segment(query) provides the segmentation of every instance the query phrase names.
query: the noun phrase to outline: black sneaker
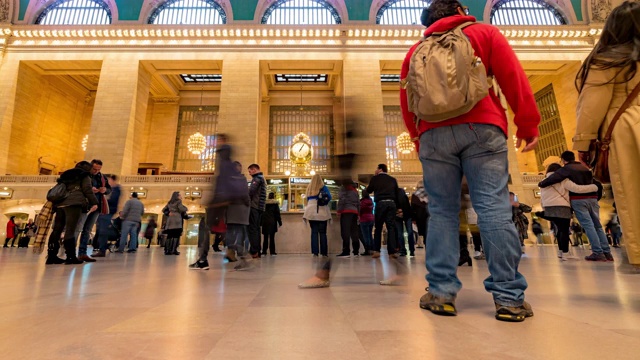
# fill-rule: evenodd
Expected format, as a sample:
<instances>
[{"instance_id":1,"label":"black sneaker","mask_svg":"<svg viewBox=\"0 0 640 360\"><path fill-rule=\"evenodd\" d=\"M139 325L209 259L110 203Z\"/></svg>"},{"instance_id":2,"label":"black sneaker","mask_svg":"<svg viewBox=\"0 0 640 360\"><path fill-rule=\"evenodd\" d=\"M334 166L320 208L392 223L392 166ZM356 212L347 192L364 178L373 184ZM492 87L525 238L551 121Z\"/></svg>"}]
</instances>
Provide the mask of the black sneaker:
<instances>
[{"instance_id":1,"label":"black sneaker","mask_svg":"<svg viewBox=\"0 0 640 360\"><path fill-rule=\"evenodd\" d=\"M614 259L611 253L612 252L605 252L604 255L607 261L612 262L614 262Z\"/></svg>"},{"instance_id":2,"label":"black sneaker","mask_svg":"<svg viewBox=\"0 0 640 360\"><path fill-rule=\"evenodd\" d=\"M337 257L348 258L350 257L350 254L348 253L342 253L338 255L337 256Z\"/></svg>"},{"instance_id":3,"label":"black sneaker","mask_svg":"<svg viewBox=\"0 0 640 360\"><path fill-rule=\"evenodd\" d=\"M415 257L415 253L414 252L410 252L409 256L411 257Z\"/></svg>"},{"instance_id":4,"label":"black sneaker","mask_svg":"<svg viewBox=\"0 0 640 360\"><path fill-rule=\"evenodd\" d=\"M361 252L360 256L371 256L371 253L368 251L366 251L362 253Z\"/></svg>"},{"instance_id":5,"label":"black sneaker","mask_svg":"<svg viewBox=\"0 0 640 360\"><path fill-rule=\"evenodd\" d=\"M590 255L585 257L585 260L590 261L597 261L604 262L608 261L604 254L599 254L593 253Z\"/></svg>"},{"instance_id":6,"label":"black sneaker","mask_svg":"<svg viewBox=\"0 0 640 360\"><path fill-rule=\"evenodd\" d=\"M196 270L207 270L210 268L207 260L203 261L198 261L190 265L189 264L189 269Z\"/></svg>"},{"instance_id":7,"label":"black sneaker","mask_svg":"<svg viewBox=\"0 0 640 360\"><path fill-rule=\"evenodd\" d=\"M432 294L428 291L420 298L420 307L438 315L453 316L457 315L457 311L455 307L455 298L448 299L443 297L436 296Z\"/></svg>"},{"instance_id":8,"label":"black sneaker","mask_svg":"<svg viewBox=\"0 0 640 360\"><path fill-rule=\"evenodd\" d=\"M502 305L495 303L496 311L495 317L497 320L511 322L521 322L525 320L525 318L532 317L534 314L531 305L525 301L522 306L516 307Z\"/></svg>"}]
</instances>

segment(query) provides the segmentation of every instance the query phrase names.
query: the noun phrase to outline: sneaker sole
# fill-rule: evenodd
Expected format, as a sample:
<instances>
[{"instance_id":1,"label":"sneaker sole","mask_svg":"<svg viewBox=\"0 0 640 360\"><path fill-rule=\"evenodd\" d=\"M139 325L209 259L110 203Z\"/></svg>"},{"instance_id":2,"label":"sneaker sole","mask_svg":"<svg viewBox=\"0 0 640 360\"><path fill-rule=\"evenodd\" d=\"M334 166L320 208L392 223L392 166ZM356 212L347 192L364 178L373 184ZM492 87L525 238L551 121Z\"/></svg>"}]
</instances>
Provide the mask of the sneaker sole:
<instances>
[{"instance_id":1,"label":"sneaker sole","mask_svg":"<svg viewBox=\"0 0 640 360\"><path fill-rule=\"evenodd\" d=\"M437 315L450 316L455 316L457 315L457 311L453 305L449 304L440 304L442 305L434 304L420 304L420 308L427 310Z\"/></svg>"},{"instance_id":2,"label":"sneaker sole","mask_svg":"<svg viewBox=\"0 0 640 360\"><path fill-rule=\"evenodd\" d=\"M495 315L496 320L508 322L523 322L526 318L533 317L533 312L529 313L525 311L519 314L515 314L507 312L500 313L500 311L498 311Z\"/></svg>"}]
</instances>

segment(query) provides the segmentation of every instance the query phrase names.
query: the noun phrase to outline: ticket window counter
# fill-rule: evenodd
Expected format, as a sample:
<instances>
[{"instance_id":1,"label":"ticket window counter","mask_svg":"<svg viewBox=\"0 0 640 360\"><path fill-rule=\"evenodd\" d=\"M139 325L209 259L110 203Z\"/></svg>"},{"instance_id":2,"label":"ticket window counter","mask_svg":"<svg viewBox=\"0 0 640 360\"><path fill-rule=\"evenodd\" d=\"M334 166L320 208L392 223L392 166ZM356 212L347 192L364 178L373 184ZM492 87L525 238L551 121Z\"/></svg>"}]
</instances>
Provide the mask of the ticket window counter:
<instances>
[{"instance_id":1,"label":"ticket window counter","mask_svg":"<svg viewBox=\"0 0 640 360\"><path fill-rule=\"evenodd\" d=\"M308 186L311 181L311 177L300 177L276 178L267 177L267 193L273 192L280 205L281 212L304 212L304 208L306 204L306 191ZM338 181L330 178L324 179L325 183L331 194L332 200L329 205L331 211L336 211L340 185ZM360 185L358 187L359 190L364 189L364 186Z\"/></svg>"}]
</instances>

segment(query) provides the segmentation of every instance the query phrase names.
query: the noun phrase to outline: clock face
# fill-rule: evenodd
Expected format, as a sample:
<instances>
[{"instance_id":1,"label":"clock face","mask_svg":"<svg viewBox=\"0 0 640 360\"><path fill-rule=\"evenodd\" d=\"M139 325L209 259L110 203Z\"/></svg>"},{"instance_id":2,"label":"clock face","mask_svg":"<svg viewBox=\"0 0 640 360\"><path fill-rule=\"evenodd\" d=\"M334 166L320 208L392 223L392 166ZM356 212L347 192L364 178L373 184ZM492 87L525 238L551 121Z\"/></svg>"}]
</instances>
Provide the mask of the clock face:
<instances>
[{"instance_id":1,"label":"clock face","mask_svg":"<svg viewBox=\"0 0 640 360\"><path fill-rule=\"evenodd\" d=\"M311 149L309 145L305 143L297 143L292 146L291 151L292 155L298 158L304 158L308 157L311 151Z\"/></svg>"}]
</instances>

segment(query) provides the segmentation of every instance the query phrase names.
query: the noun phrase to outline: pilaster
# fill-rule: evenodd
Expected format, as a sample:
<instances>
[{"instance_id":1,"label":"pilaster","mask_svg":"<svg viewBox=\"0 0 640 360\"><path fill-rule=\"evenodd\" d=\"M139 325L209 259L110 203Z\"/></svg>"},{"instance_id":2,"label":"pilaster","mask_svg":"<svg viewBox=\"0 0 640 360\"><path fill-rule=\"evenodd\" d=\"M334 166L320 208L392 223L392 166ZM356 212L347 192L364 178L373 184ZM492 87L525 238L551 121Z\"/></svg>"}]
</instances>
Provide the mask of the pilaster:
<instances>
[{"instance_id":1,"label":"pilaster","mask_svg":"<svg viewBox=\"0 0 640 360\"><path fill-rule=\"evenodd\" d=\"M103 172L127 175L136 173L140 155L148 102L151 76L137 61L127 57L107 58L103 62L100 81L98 87L86 154L86 159L100 159L104 162ZM166 141L174 142L174 138Z\"/></svg>"}]
</instances>

